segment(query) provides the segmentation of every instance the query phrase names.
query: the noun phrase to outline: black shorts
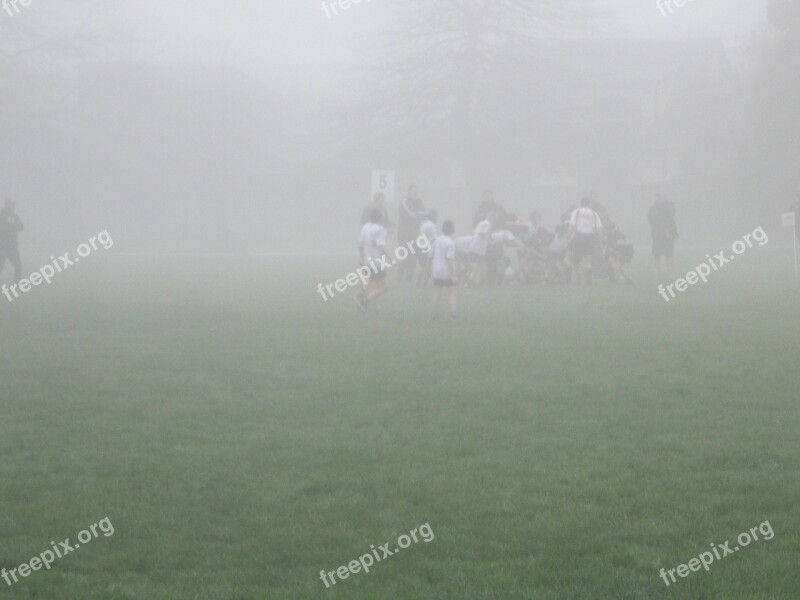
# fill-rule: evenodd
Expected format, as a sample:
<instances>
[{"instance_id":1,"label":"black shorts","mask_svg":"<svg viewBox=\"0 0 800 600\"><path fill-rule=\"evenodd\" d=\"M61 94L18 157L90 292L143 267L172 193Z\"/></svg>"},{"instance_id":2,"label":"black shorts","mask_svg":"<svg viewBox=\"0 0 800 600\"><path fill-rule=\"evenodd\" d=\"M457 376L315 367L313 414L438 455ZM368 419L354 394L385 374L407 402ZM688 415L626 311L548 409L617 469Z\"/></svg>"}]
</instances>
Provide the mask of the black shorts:
<instances>
[{"instance_id":1,"label":"black shorts","mask_svg":"<svg viewBox=\"0 0 800 600\"><path fill-rule=\"evenodd\" d=\"M374 279L375 280L383 279L386 278L387 272L386 270L382 270L375 272L373 271L369 278L370 280Z\"/></svg>"},{"instance_id":2,"label":"black shorts","mask_svg":"<svg viewBox=\"0 0 800 600\"><path fill-rule=\"evenodd\" d=\"M586 234L576 233L570 246L571 250L577 259L580 259L586 255L593 256L595 251L597 240L595 234Z\"/></svg>"},{"instance_id":3,"label":"black shorts","mask_svg":"<svg viewBox=\"0 0 800 600\"><path fill-rule=\"evenodd\" d=\"M451 279L434 279L434 286L437 287L453 287L455 284L453 280Z\"/></svg>"},{"instance_id":4,"label":"black shorts","mask_svg":"<svg viewBox=\"0 0 800 600\"><path fill-rule=\"evenodd\" d=\"M658 236L660 237L654 237L653 242L653 257L660 258L662 257L670 259L674 257L674 240L670 238Z\"/></svg>"}]
</instances>

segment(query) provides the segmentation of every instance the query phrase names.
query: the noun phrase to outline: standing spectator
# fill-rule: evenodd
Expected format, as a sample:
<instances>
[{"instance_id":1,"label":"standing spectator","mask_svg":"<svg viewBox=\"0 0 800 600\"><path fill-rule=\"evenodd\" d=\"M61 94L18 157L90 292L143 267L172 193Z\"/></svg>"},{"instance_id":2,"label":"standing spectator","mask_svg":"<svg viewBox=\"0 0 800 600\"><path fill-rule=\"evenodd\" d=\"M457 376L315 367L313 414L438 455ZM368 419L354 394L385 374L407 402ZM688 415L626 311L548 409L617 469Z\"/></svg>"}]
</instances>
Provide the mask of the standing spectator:
<instances>
[{"instance_id":1,"label":"standing spectator","mask_svg":"<svg viewBox=\"0 0 800 600\"><path fill-rule=\"evenodd\" d=\"M10 261L14 269L14 283L18 284L21 278L21 264L18 245L18 233L24 229L23 224L16 214L16 203L10 199L5 199L3 210L0 210L0 273L2 273L6 260Z\"/></svg>"},{"instance_id":2,"label":"standing spectator","mask_svg":"<svg viewBox=\"0 0 800 600\"><path fill-rule=\"evenodd\" d=\"M426 216L425 208L419 196L419 191L417 185L411 185L406 196L401 202L399 207L398 228L398 246L406 245L416 239L419 235L420 227L423 220ZM404 277L408 282L412 281L415 265L415 261L406 260L401 262L398 269L398 279L402 281Z\"/></svg>"},{"instance_id":3,"label":"standing spectator","mask_svg":"<svg viewBox=\"0 0 800 600\"><path fill-rule=\"evenodd\" d=\"M488 190L483 193L483 199L476 212L473 221L473 227L476 227L480 222L484 221L489 213L496 213L499 223L505 223L508 219L508 214L502 205L495 201L494 196L492 191Z\"/></svg>"},{"instance_id":4,"label":"standing spectator","mask_svg":"<svg viewBox=\"0 0 800 600\"><path fill-rule=\"evenodd\" d=\"M675 219L675 208L673 203L667 200L663 194L658 194L655 202L649 211L648 218L652 229L653 253L655 264L655 274L659 282L664 282L664 275L671 282L674 278L673 264L674 250L674 243L678 236L677 227ZM666 273L662 269L661 258L665 261Z\"/></svg>"}]
</instances>

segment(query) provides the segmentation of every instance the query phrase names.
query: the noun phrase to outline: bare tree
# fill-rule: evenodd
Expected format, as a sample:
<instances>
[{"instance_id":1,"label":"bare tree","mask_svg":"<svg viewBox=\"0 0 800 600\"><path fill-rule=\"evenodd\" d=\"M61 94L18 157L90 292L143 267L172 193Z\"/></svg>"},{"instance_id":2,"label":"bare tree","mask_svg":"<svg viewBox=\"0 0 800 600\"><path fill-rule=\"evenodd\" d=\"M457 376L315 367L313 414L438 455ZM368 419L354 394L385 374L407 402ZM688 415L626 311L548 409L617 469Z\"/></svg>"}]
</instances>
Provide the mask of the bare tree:
<instances>
[{"instance_id":1,"label":"bare tree","mask_svg":"<svg viewBox=\"0 0 800 600\"><path fill-rule=\"evenodd\" d=\"M96 50L109 41L110 37L89 33L88 24L97 13L98 0L70 0L57 5L24 7L17 3L5 3L0 11L0 79L0 86L23 82L32 75L45 73L52 76L67 62L85 57L90 50Z\"/></svg>"},{"instance_id":2,"label":"bare tree","mask_svg":"<svg viewBox=\"0 0 800 600\"><path fill-rule=\"evenodd\" d=\"M560 66L552 59L559 53L551 51L600 14L584 0L428 0L424 2L402 0L394 3L393 28L375 44L379 50L367 73L371 81L379 82L371 94L367 109L371 128L391 138L399 134L408 139L410 133L420 133L443 142L450 147L468 189L474 194L483 145L495 136L519 130L513 123L527 127L535 118L537 111L536 94L545 80L558 84Z\"/></svg>"}]
</instances>

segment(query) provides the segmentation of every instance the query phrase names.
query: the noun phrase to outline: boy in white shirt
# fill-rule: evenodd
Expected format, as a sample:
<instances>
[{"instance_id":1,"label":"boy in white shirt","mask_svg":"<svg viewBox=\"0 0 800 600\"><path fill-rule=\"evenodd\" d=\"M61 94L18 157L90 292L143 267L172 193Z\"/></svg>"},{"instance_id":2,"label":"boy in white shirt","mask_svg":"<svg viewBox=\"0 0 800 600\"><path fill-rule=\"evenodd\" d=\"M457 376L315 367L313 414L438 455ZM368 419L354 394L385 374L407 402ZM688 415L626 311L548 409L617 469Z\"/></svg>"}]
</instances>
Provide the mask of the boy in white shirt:
<instances>
[{"instance_id":1,"label":"boy in white shirt","mask_svg":"<svg viewBox=\"0 0 800 600\"><path fill-rule=\"evenodd\" d=\"M455 256L455 243L452 237L454 233L454 224L450 221L445 221L442 226L443 234L436 239L432 251L432 269L434 281L434 292L432 302L432 318L437 319L438 306L443 288L449 288L449 299L450 317L455 320L457 307L457 272Z\"/></svg>"},{"instance_id":2,"label":"boy in white shirt","mask_svg":"<svg viewBox=\"0 0 800 600\"><path fill-rule=\"evenodd\" d=\"M365 314L371 304L374 312L378 313L378 298L388 290L386 279L386 266L388 262L386 251L387 230L380 224L382 217L381 210L373 209L369 216L369 220L361 229L358 244L361 266L368 266L372 272L364 290L356 294L354 298L359 309Z\"/></svg>"},{"instance_id":3,"label":"boy in white shirt","mask_svg":"<svg viewBox=\"0 0 800 600\"><path fill-rule=\"evenodd\" d=\"M420 236L425 236L428 242L428 247L432 248L438 234L436 223L438 219L438 212L432 209L428 214L426 220L420 225ZM425 287L431 277L431 264L432 256L431 252L420 252L419 257L419 261L421 269L417 282L417 287Z\"/></svg>"}]
</instances>

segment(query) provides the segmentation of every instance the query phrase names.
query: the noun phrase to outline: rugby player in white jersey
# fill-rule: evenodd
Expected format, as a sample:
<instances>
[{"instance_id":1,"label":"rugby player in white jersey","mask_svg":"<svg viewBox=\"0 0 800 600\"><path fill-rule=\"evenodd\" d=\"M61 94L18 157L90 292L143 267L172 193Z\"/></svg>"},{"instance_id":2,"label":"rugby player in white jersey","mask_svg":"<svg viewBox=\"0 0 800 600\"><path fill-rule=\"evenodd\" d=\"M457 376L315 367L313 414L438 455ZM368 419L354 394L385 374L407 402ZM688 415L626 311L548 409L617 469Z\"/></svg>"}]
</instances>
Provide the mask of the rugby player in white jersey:
<instances>
[{"instance_id":1,"label":"rugby player in white jersey","mask_svg":"<svg viewBox=\"0 0 800 600\"><path fill-rule=\"evenodd\" d=\"M590 206L591 202L588 197L581 200L581 206L572 212L569 222L568 240L570 238L570 251L572 255L571 263L575 265L578 283L580 284L583 275L588 286L592 284L591 274L593 258L597 250L602 230L602 222L600 217Z\"/></svg>"},{"instance_id":2,"label":"rugby player in white jersey","mask_svg":"<svg viewBox=\"0 0 800 600\"><path fill-rule=\"evenodd\" d=\"M369 220L361 229L358 244L361 266L366 266L370 268L371 272L369 279L364 289L356 294L354 298L359 309L366 314L371 307L374 313L378 313L378 300L388 289L386 279L386 267L388 260L386 249L387 230L380 224L382 217L381 210L373 209L369 216Z\"/></svg>"}]
</instances>

